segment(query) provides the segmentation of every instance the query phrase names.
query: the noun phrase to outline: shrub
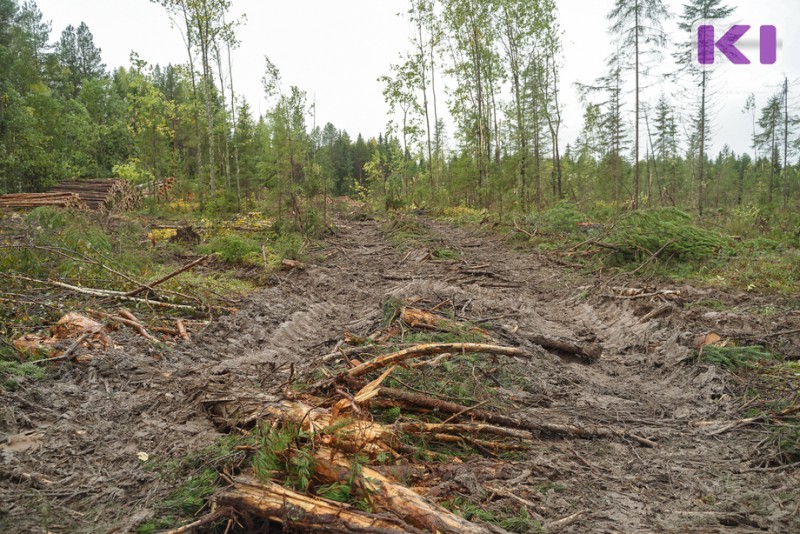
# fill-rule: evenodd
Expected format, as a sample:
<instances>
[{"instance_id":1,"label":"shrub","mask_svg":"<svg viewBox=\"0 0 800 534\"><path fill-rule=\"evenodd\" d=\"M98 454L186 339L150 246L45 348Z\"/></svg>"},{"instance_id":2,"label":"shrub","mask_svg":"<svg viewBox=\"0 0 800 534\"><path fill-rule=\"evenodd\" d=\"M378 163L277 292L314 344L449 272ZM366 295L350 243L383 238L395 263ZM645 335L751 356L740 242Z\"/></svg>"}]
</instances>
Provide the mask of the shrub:
<instances>
[{"instance_id":1,"label":"shrub","mask_svg":"<svg viewBox=\"0 0 800 534\"><path fill-rule=\"evenodd\" d=\"M224 262L234 264L242 264L257 263L260 253L261 247L259 243L255 240L237 235L225 235L213 239L207 244L200 247L201 254L217 254Z\"/></svg>"},{"instance_id":2,"label":"shrub","mask_svg":"<svg viewBox=\"0 0 800 534\"><path fill-rule=\"evenodd\" d=\"M539 228L547 232L575 232L578 224L586 218L574 205L566 201L560 201L559 203L534 217L534 221Z\"/></svg>"},{"instance_id":3,"label":"shrub","mask_svg":"<svg viewBox=\"0 0 800 534\"><path fill-rule=\"evenodd\" d=\"M661 257L685 260L702 259L712 256L725 246L726 241L719 233L703 229L695 225L689 215L675 208L661 208L647 211L639 211L627 214L618 222L608 239L608 243L616 247L629 258L639 259L661 252Z\"/></svg>"}]
</instances>

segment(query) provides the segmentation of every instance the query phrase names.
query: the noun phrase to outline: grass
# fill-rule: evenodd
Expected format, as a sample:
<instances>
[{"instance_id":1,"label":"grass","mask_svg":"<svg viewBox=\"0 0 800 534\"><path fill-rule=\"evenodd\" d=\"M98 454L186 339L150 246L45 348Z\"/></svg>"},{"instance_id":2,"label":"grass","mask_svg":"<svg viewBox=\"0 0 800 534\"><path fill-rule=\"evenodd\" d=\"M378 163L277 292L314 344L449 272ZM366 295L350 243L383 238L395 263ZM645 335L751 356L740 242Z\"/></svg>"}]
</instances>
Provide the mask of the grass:
<instances>
[{"instance_id":1,"label":"grass","mask_svg":"<svg viewBox=\"0 0 800 534\"><path fill-rule=\"evenodd\" d=\"M175 485L175 489L164 499L161 509L162 516L139 525L134 532L145 534L169 529L185 523L205 509L209 498L221 487L221 480L218 473L223 471L238 472L246 459L247 453L236 447L254 445L257 441L253 435L243 436L227 435L218 439L214 444L175 460L160 461L156 458L150 459L144 468L158 472L162 479Z\"/></svg>"},{"instance_id":2,"label":"grass","mask_svg":"<svg viewBox=\"0 0 800 534\"><path fill-rule=\"evenodd\" d=\"M43 380L46 376L46 371L43 367L29 363L21 363L17 361L5 360L0 360L0 381L4 389L8 391L15 391L20 388L21 382L17 379Z\"/></svg>"},{"instance_id":3,"label":"grass","mask_svg":"<svg viewBox=\"0 0 800 534\"><path fill-rule=\"evenodd\" d=\"M236 265L258 265L261 260L261 244L254 239L247 237L236 235L225 235L213 239L208 243L199 247L198 250L203 254L216 254L223 262Z\"/></svg>"}]
</instances>

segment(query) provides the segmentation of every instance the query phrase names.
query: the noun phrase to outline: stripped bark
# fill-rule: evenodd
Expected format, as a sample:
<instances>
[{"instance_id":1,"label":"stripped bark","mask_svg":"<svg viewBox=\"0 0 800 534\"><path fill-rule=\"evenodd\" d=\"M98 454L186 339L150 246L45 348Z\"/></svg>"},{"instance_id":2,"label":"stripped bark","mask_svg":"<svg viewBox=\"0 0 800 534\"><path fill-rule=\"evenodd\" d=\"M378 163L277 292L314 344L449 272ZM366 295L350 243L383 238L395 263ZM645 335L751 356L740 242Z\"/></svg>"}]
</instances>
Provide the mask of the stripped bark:
<instances>
[{"instance_id":1,"label":"stripped bark","mask_svg":"<svg viewBox=\"0 0 800 534\"><path fill-rule=\"evenodd\" d=\"M410 529L408 524L392 516L371 514L358 511L347 505L299 493L272 482L259 482L251 477L244 476L236 478L233 485L214 499L219 504L228 506L257 517L283 524L285 528L292 530L302 530L315 532L397 534L408 532L421 532L416 529Z\"/></svg>"}]
</instances>

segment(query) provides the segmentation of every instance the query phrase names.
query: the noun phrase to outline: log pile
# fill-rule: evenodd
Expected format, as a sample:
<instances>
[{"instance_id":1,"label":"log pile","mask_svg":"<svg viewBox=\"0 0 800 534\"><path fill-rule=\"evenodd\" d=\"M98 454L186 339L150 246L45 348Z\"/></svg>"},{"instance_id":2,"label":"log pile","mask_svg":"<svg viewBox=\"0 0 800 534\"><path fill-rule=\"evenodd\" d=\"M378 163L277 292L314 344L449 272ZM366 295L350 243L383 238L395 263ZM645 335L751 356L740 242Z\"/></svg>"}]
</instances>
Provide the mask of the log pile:
<instances>
[{"instance_id":1,"label":"log pile","mask_svg":"<svg viewBox=\"0 0 800 534\"><path fill-rule=\"evenodd\" d=\"M482 456L502 463L502 456L532 449L544 439L618 440L656 448L657 443L620 427L578 421L555 410L540 409L521 412L533 396L520 389L521 368L502 369L536 359L537 353L522 348L499 345L490 332L431 311L405 306L392 314L388 325L365 338L348 333L332 353L319 359L320 367L296 379L303 387L294 387L294 365L280 394L242 388L235 391L207 385L201 402L218 431L253 436L259 445L244 447L254 454L251 465L229 473L229 487L215 496L213 505L253 528L260 520L280 524L288 531L313 532L502 532L496 525L472 523L425 496L427 490L393 480L392 473L422 471L417 482L429 485L432 472L427 464L458 462L457 454ZM532 334L529 341L545 350L582 356L590 365L601 358L602 347L571 340ZM416 343L404 343L411 331ZM454 336L465 339L462 343L451 342Z\"/></svg>"},{"instance_id":2,"label":"log pile","mask_svg":"<svg viewBox=\"0 0 800 534\"><path fill-rule=\"evenodd\" d=\"M27 208L50 207L70 209L87 210L88 206L82 200L79 195L73 192L53 192L49 193L31 193L9 194L0 196L0 208L19 209Z\"/></svg>"},{"instance_id":3,"label":"log pile","mask_svg":"<svg viewBox=\"0 0 800 534\"><path fill-rule=\"evenodd\" d=\"M137 208L141 198L139 194L126 180L118 179L95 179L97 180L63 181L53 188L52 192L73 194L77 195L90 210L101 211L129 211Z\"/></svg>"}]
</instances>

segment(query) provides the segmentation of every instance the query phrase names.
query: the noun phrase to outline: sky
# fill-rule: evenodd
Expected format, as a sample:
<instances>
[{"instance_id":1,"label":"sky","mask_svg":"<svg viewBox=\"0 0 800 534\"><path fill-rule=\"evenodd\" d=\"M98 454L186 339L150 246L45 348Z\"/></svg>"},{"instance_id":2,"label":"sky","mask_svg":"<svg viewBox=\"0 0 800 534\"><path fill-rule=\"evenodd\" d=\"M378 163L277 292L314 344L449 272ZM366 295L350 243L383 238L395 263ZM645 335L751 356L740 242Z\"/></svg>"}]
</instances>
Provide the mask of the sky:
<instances>
[{"instance_id":1,"label":"sky","mask_svg":"<svg viewBox=\"0 0 800 534\"><path fill-rule=\"evenodd\" d=\"M329 122L355 136L361 132L367 139L385 130L388 117L378 77L389 73L389 67L408 46L413 29L399 13L405 13L408 0L233 0L233 18L245 16L238 34L241 44L233 53L235 88L247 99L256 114L268 110L261 85L266 55L280 69L285 90L292 84L307 92L310 102L316 102L316 123L321 126ZM753 29L742 39L740 49L754 61L752 65L731 65L718 56L714 87L715 93L711 151L717 151L726 143L737 152L749 151L752 132L752 119L741 112L748 95L753 92L760 107L788 76L791 90L800 93L800 5L797 0L728 0L728 4L737 8L731 23L752 25ZM173 27L163 7L146 0L36 0L46 19L52 21L51 39L55 41L66 26L87 23L109 69L129 65L131 51L152 64L185 63L188 56L179 29ZM556 0L563 34L563 65L561 73L561 101L563 105L563 145L574 142L581 130L583 109L574 83L590 83L604 73L605 60L616 48L608 32L606 16L614 0ZM643 101L655 103L661 91L676 95L677 107L686 126L693 93L691 86L660 85L658 73L673 69L668 53L645 83ZM777 27L779 44L777 64L768 66L758 64L758 26L771 23ZM665 25L670 38L681 39L674 18ZM681 8L681 0L667 0L671 13L678 14ZM800 96L789 99L800 107ZM440 103L446 100L446 94L439 94ZM633 120L632 105L627 115Z\"/></svg>"}]
</instances>

